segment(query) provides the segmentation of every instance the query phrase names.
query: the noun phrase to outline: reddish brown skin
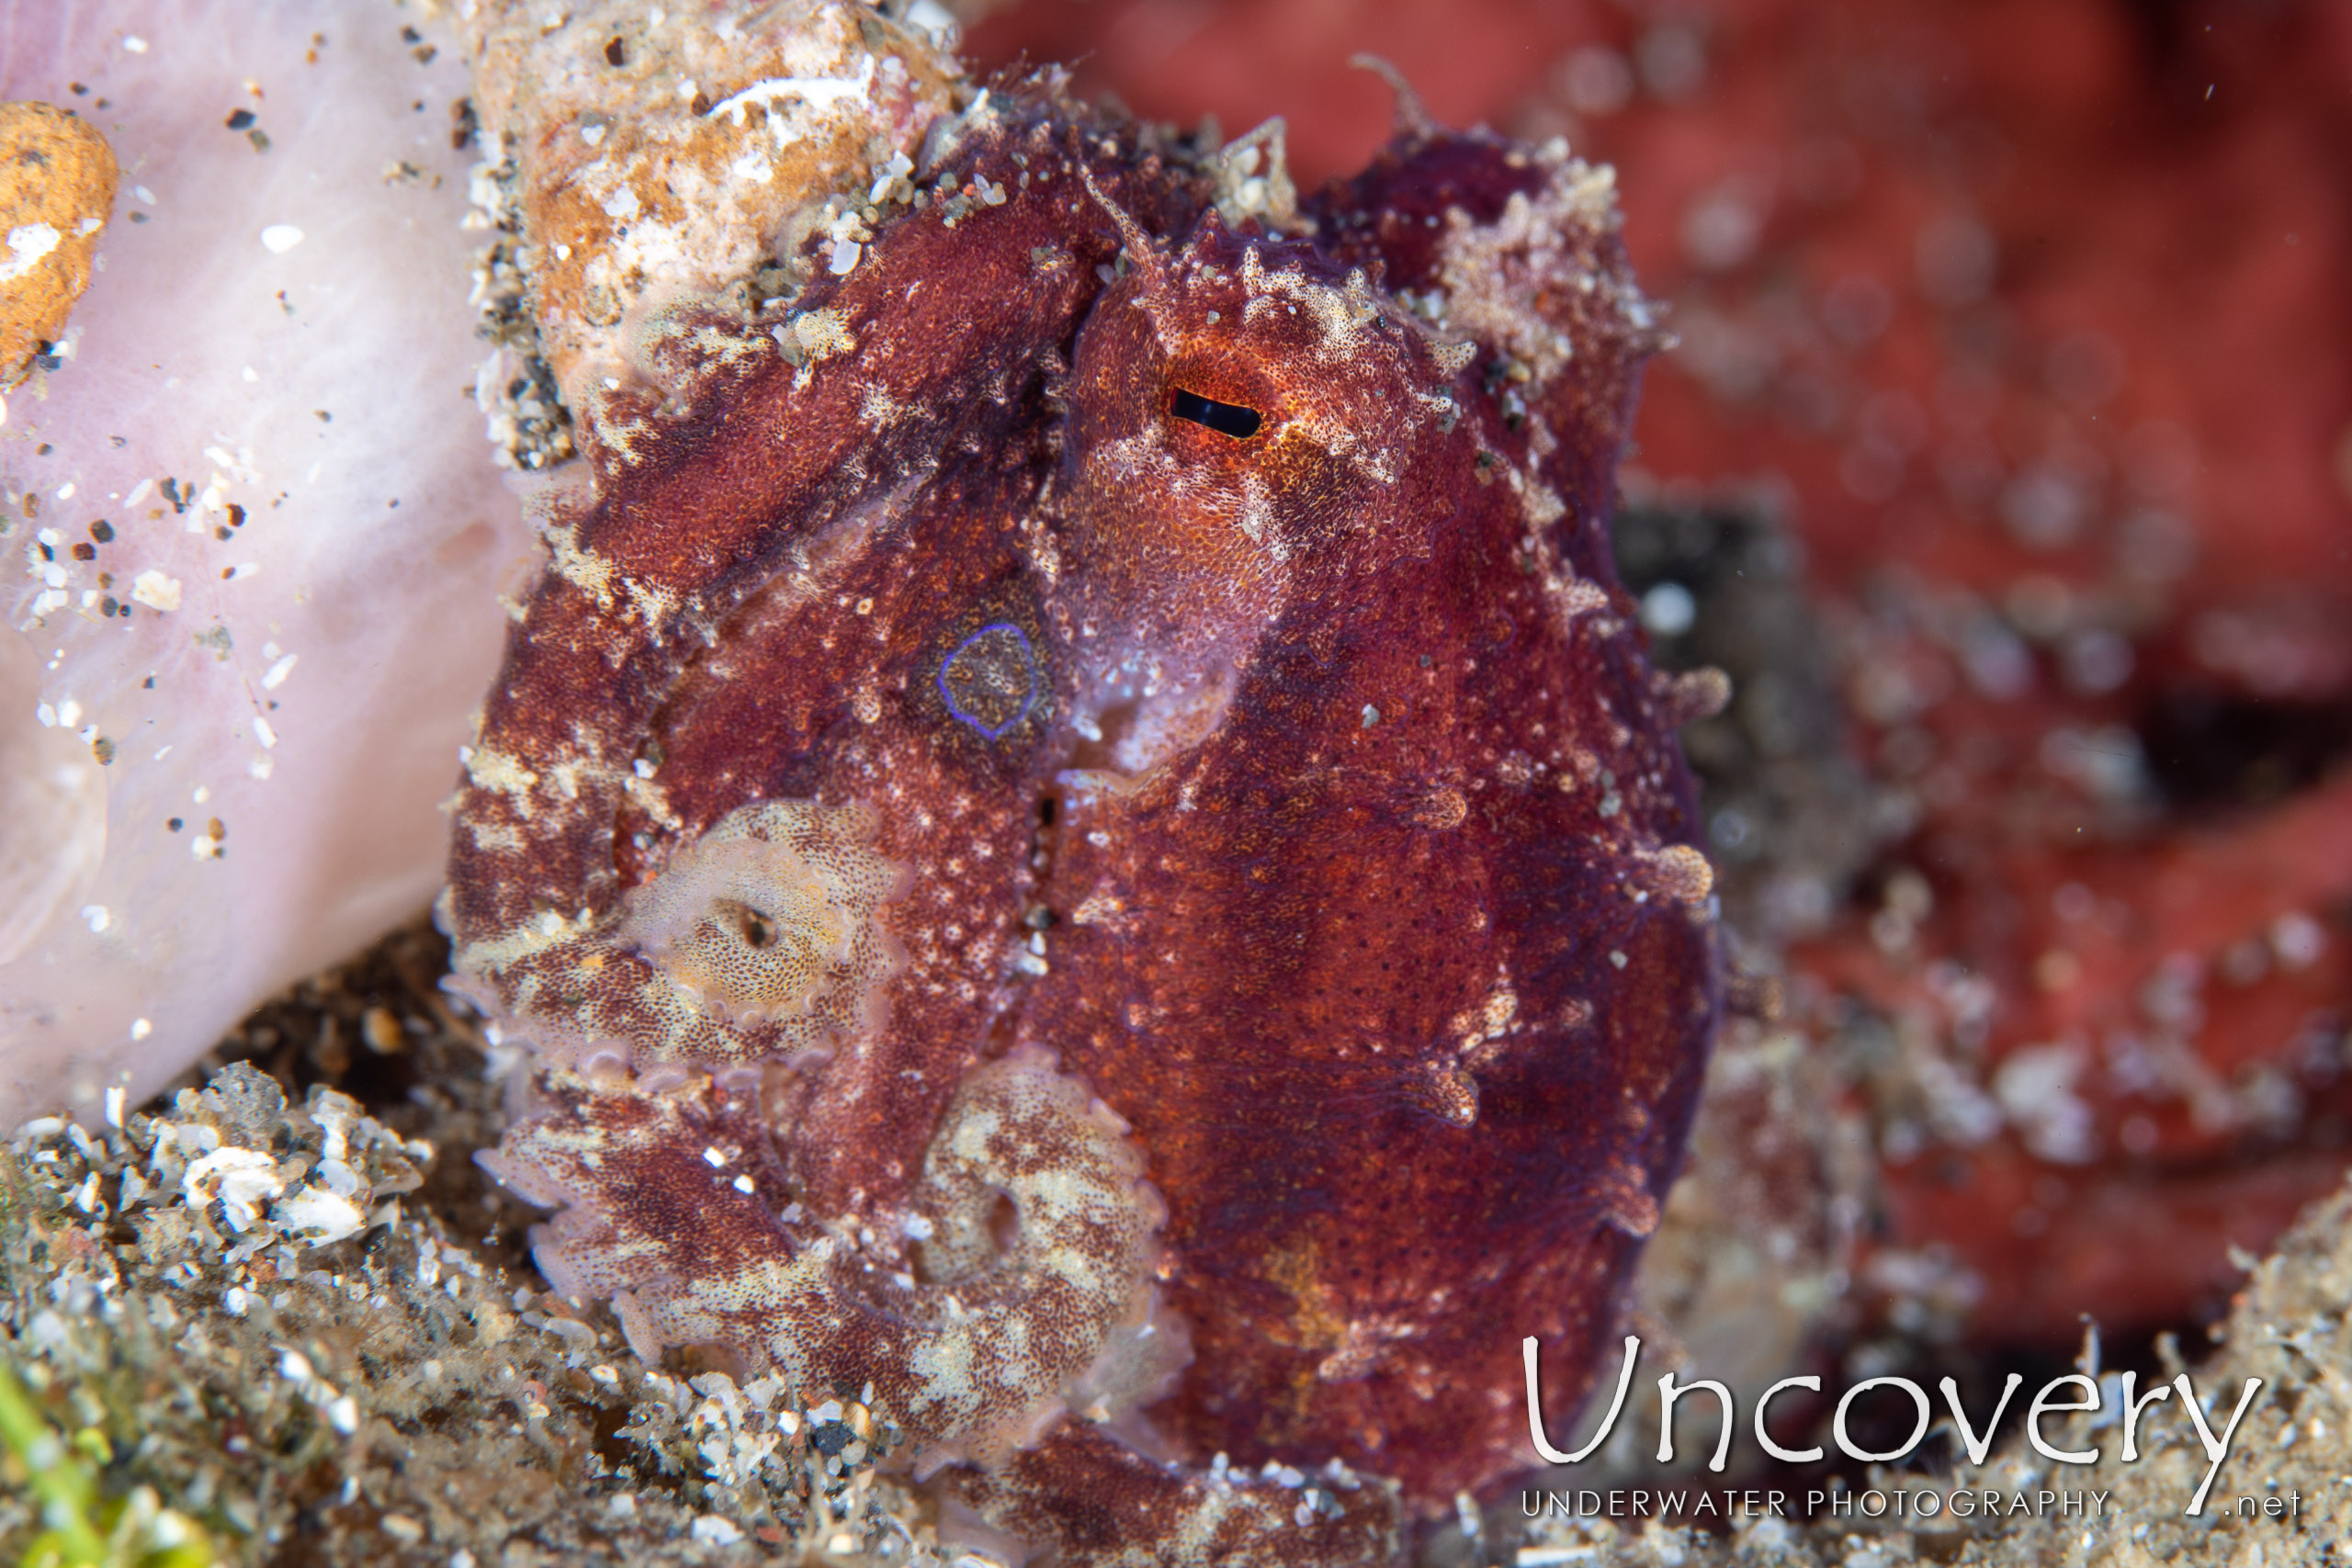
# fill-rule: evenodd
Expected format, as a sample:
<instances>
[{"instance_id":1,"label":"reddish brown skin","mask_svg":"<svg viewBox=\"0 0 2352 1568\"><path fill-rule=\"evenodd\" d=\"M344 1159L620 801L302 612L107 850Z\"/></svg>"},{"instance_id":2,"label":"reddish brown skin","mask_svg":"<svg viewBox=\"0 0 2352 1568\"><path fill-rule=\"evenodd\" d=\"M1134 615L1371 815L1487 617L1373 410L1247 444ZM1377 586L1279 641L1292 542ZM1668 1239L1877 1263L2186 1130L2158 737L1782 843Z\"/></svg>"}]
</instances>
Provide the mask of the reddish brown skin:
<instances>
[{"instance_id":1,"label":"reddish brown skin","mask_svg":"<svg viewBox=\"0 0 2352 1568\"><path fill-rule=\"evenodd\" d=\"M471 983L528 1032L595 989L567 976L518 1004L517 976L468 956L544 909L605 919L672 849L750 802L799 798L876 809L879 849L912 877L883 916L904 953L877 1035L840 1041L774 1155L810 1213L855 1216L904 1197L957 1083L983 1058L1042 1045L1125 1119L1168 1213L1160 1292L1192 1330L1195 1360L1148 1418L1179 1461L1351 1463L1430 1512L1531 1462L1519 1342L1543 1340L1555 1435L1574 1410L1679 1160L1717 1008L1712 914L1690 868L1690 785L1671 735L1689 694L1651 675L1601 531L1645 335L1575 292L1577 268L1624 284L1622 252L1605 229L1574 235L1562 276L1525 280L1532 306L1575 342L1574 366L1512 401L1503 345L1430 332L1395 301L1436 285L1447 210L1490 225L1514 193L1540 197L1548 170L1507 142L1408 129L1367 174L1315 202L1313 243L1229 230L1197 167L1032 85L949 154L927 208L890 220L852 275L815 284L793 309L843 311L857 348L799 377L759 323L701 321L746 352L730 368L682 332L649 351L666 384L625 391L591 434L643 418L632 464L596 444L596 499L570 521L578 546L681 605L663 631L551 572L516 628L480 744L538 775L594 757L570 796L462 790L448 912ZM1073 1422L967 1493L992 1515L1085 1561L1145 1549L1197 1482ZM1115 789L1070 773L1113 767L1120 710L1102 682L1133 653L1233 673L1216 723ZM1035 658L1036 700L1011 724L960 722L941 694L942 663L989 626L1016 626ZM639 1235L674 1228L712 1178L685 1145L588 1204ZM672 1262L790 1242L765 1189L701 1208ZM1314 309L1249 308L1249 254L1290 288L1373 302L1336 358ZM1279 548L1113 461L1134 449L1212 498L1262 484ZM1297 1561L1374 1561L1382 1532L1355 1518L1299 1535ZM1171 416L1177 388L1261 413L1248 439ZM757 1065L770 1038L755 1027L664 1072ZM623 795L619 775L648 759L677 827ZM1514 1000L1475 1051L1459 1038L1502 976ZM1514 474L1557 493L1565 514L1532 524ZM1046 974L1012 962L1035 926L1051 925ZM593 1129L594 1099L558 1093L552 1116ZM608 1047L644 1066L662 1053L619 1028ZM1008 634L991 633L995 673L1019 684ZM947 202L979 181L1004 186L1004 204ZM914 417L870 418L874 389Z\"/></svg>"},{"instance_id":2,"label":"reddish brown skin","mask_svg":"<svg viewBox=\"0 0 2352 1568\"><path fill-rule=\"evenodd\" d=\"M1792 1014L1888 1153L1855 1175L1870 1213L1852 1301L1880 1325L1917 1300L1874 1287L1871 1254L1940 1257L1982 1289L1943 1293L1937 1336L2071 1357L2086 1312L2113 1337L2221 1317L2245 1279L2233 1256L2267 1250L2298 1211L2343 1184L2352 1100L2344 1041L2352 1003L2352 8L2326 0L2250 6L2095 0L1740 0L1699 13L1586 0L1329 0L1311 14L1249 0L1202 0L1170 30L1156 0L1018 0L970 29L975 57L1080 59L1081 85L1179 123L1289 116L1294 167L1348 168L1385 132L1378 85L1344 63L1359 49L1401 62L1444 118L1566 135L1621 171L1628 242L1646 287L1674 303L1689 351L1666 356L1644 393L1639 466L1678 494L1740 507L1768 475L1837 666L1853 679L1895 668L1951 694L1916 714L1848 704L1851 758L1884 790L1919 802L1916 829L1853 878L1802 839L1777 852L1829 879L1832 927L1787 953ZM2044 1159L2016 1134L1918 1140L1920 1109L1942 1098L1851 1046L1857 1020L1930 1040L1990 1082L2011 1053L2072 1039L2086 1048L2087 1162ZM2018 629L2036 669L2027 689L1994 701L1971 692L1944 607L1976 603L1996 616L2035 581L2063 584L2075 609L2064 636ZM2143 999L2188 963L2205 976L2176 1059L2236 1092L2267 1084L2266 1115L2214 1117L2193 1092L2109 1072L2109 1044L2157 1028ZM2077 473L2101 468L2078 536L2056 550L2019 540L2004 516L2005 480L2064 448ZM2112 726L2140 734L2156 785L2120 803L2045 761L2045 736ZM1920 269L1923 241L1949 216L1981 220L1996 261L1982 297L1931 298ZM2122 379L2094 410L2060 397L2051 353L2086 329L2119 350ZM1883 953L1871 931L1888 871L1921 874L1936 905L1902 952ZM2127 638L2134 668L2113 690L2080 690L2060 654L2085 626ZM1730 265L1694 243L1693 219L1724 194L1758 204L1754 250ZM1926 439L1896 477L1852 479L1888 409L1924 412ZM1571 59L1599 45L1636 67L1633 96L1615 110L1578 100ZM2325 931L2316 962L2244 978L2283 917ZM1679 34L1700 41L1703 77L1681 90L1641 80L1648 48ZM1994 988L1983 1041L1966 1038L1936 976L1958 967ZM1867 339L1839 330L1838 289L1883 283L1892 313ZM2095 919L2060 918L2052 896L2072 884L2097 897ZM1829 1209L1818 1188L1781 1204L1775 1224ZM2152 514L2183 532L2152 549L2139 523ZM2188 446L2142 445L2169 425ZM2257 632L2213 638L2214 617ZM2070 956L2054 989L2041 958ZM1777 942L1770 917L1744 934Z\"/></svg>"}]
</instances>

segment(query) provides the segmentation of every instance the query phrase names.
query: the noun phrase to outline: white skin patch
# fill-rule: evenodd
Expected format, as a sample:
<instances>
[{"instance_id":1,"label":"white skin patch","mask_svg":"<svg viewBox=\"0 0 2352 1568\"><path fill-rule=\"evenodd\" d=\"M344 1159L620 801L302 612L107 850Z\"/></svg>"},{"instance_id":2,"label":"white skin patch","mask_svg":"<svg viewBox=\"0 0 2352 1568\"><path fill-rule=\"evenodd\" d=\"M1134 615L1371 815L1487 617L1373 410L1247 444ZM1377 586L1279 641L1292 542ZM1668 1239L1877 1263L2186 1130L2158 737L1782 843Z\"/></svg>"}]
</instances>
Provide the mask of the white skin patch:
<instances>
[{"instance_id":1,"label":"white skin patch","mask_svg":"<svg viewBox=\"0 0 2352 1568\"><path fill-rule=\"evenodd\" d=\"M1023 1050L970 1074L947 1109L906 1209L922 1224L873 1224L858 1214L830 1216L820 1230L787 1232L755 1198L738 1202L723 1171L708 1171L715 1228L736 1257L691 1274L667 1262L660 1204L641 1221L630 1200L649 1180L676 1184L679 1155L688 1169L709 1167L704 1139L688 1131L709 1116L707 1083L665 1091L565 1076L554 1082L557 1109L512 1131L491 1163L503 1180L538 1201L578 1203L598 1224L564 1224L541 1232L537 1251L551 1279L603 1294L630 1294L641 1353L681 1343L718 1343L773 1366L806 1387L871 1379L876 1413L902 1426L936 1456L1000 1459L1061 1407L1061 1393L1089 1371L1120 1326L1139 1317L1162 1208L1140 1180L1141 1158L1080 1084L1060 1075L1045 1054ZM912 1229L923 1233L922 1274L869 1267L875 1248ZM1016 1213L1011 1237L1000 1244L991 1221L1001 1199Z\"/></svg>"},{"instance_id":2,"label":"white skin patch","mask_svg":"<svg viewBox=\"0 0 2352 1568\"><path fill-rule=\"evenodd\" d=\"M552 927L464 944L456 965L469 983L512 997L505 1009L560 1059L616 1049L633 1058L727 1062L792 1053L842 1036L864 1038L879 1025L880 987L899 968L899 957L876 912L901 887L902 872L870 848L877 822L867 808L781 800L741 807L674 852L666 866L601 919L556 920ZM545 993L567 998L553 1011L535 1008L530 999Z\"/></svg>"}]
</instances>

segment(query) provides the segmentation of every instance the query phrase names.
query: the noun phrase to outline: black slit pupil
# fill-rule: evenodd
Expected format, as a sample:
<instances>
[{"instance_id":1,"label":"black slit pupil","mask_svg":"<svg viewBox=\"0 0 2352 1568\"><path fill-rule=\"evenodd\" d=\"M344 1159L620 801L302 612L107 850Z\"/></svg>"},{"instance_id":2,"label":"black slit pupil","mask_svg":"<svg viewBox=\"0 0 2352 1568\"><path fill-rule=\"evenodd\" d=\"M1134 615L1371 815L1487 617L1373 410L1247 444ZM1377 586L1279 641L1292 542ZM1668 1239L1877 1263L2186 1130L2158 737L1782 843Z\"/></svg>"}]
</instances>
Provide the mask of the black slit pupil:
<instances>
[{"instance_id":1,"label":"black slit pupil","mask_svg":"<svg viewBox=\"0 0 2352 1568\"><path fill-rule=\"evenodd\" d=\"M1179 388L1174 389L1170 408L1172 415L1232 437L1246 438L1255 434L1261 423L1261 417L1257 411L1244 406L1221 402Z\"/></svg>"}]
</instances>

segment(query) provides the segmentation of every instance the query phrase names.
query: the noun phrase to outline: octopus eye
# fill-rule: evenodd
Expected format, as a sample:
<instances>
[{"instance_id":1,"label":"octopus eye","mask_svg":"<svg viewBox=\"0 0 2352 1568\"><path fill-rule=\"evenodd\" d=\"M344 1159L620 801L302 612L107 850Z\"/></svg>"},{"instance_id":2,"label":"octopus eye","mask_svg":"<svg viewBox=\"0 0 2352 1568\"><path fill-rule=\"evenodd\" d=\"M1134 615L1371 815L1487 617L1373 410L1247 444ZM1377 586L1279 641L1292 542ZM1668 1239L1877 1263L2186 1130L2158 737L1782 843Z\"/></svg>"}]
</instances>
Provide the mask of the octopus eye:
<instances>
[{"instance_id":1,"label":"octopus eye","mask_svg":"<svg viewBox=\"0 0 2352 1568\"><path fill-rule=\"evenodd\" d=\"M1177 387L1173 390L1170 411L1174 417L1194 423L1213 431L1237 438L1247 438L1255 434L1261 424L1261 415L1255 410L1244 406L1216 400Z\"/></svg>"}]
</instances>

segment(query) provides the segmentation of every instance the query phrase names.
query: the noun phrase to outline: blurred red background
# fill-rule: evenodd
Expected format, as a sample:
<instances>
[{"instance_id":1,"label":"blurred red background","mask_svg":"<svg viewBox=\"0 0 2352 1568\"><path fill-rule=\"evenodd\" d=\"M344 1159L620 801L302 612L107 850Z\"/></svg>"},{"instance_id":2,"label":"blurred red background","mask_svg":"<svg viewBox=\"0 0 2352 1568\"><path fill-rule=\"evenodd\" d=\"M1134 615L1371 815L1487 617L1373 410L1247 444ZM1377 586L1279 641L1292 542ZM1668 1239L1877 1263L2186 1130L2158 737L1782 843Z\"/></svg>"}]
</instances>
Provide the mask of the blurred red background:
<instances>
[{"instance_id":1,"label":"blurred red background","mask_svg":"<svg viewBox=\"0 0 2352 1568\"><path fill-rule=\"evenodd\" d=\"M1670 533L1679 517L1761 531L1788 547L1829 714L1826 729L1756 711L1796 679L1749 647L1737 736L1690 741L1708 783L1708 829L1751 965L1782 970L1791 1010L1872 1147L1858 1268L1890 1303L1927 1273L1962 1280L1960 1326L1977 1339L2067 1341L2083 1314L2141 1331L2213 1313L2237 1276L2229 1249L2259 1247L2343 1173L2352 1103L2352 7L2328 1L1731 0L1021 0L977 17L967 45L981 62L1075 60L1080 88L1186 127L1213 113L1229 137L1279 113L1301 189L1357 167L1388 134L1390 90L1347 61L1365 50L1396 62L1442 122L1568 143L1617 167L1628 246L1682 343L1652 368L1624 485L1632 511ZM1703 655L1725 566L1657 548L1626 569L1664 658ZM1813 792L1847 819L1803 831L1804 801L1742 774L1838 767L1852 778Z\"/></svg>"}]
</instances>

